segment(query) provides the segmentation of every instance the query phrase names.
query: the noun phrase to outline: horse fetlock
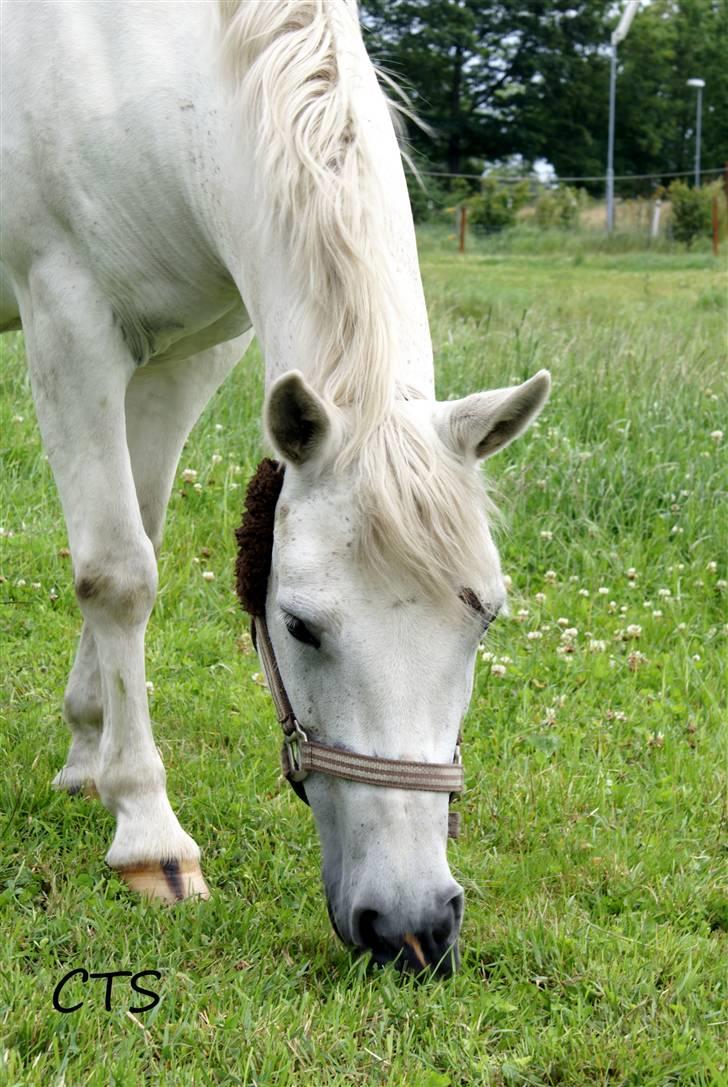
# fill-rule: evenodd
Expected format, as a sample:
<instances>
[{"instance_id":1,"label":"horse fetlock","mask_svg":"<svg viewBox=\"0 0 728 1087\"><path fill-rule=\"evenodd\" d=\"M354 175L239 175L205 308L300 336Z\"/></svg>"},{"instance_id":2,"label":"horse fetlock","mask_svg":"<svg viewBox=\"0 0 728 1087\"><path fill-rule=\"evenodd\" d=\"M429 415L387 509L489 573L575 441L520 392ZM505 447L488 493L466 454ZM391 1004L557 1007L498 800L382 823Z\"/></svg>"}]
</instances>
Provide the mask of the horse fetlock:
<instances>
[{"instance_id":1,"label":"horse fetlock","mask_svg":"<svg viewBox=\"0 0 728 1087\"><path fill-rule=\"evenodd\" d=\"M155 749L153 755L142 765L130 766L116 762L110 764L102 760L97 777L97 786L102 802L107 809L118 818L124 813L132 814L151 805L156 805L161 797L168 804L166 796L166 771Z\"/></svg>"},{"instance_id":2,"label":"horse fetlock","mask_svg":"<svg viewBox=\"0 0 728 1087\"><path fill-rule=\"evenodd\" d=\"M51 783L52 788L73 795L81 794L91 797L98 797L95 781L96 771L95 763L84 764L80 763L70 764L70 761L56 774Z\"/></svg>"},{"instance_id":3,"label":"horse fetlock","mask_svg":"<svg viewBox=\"0 0 728 1087\"><path fill-rule=\"evenodd\" d=\"M134 803L129 803L128 798L116 806L116 832L111 846L106 856L107 865L115 869L164 864L168 862L199 864L200 850L196 842L182 828L165 794L139 799Z\"/></svg>"}]
</instances>

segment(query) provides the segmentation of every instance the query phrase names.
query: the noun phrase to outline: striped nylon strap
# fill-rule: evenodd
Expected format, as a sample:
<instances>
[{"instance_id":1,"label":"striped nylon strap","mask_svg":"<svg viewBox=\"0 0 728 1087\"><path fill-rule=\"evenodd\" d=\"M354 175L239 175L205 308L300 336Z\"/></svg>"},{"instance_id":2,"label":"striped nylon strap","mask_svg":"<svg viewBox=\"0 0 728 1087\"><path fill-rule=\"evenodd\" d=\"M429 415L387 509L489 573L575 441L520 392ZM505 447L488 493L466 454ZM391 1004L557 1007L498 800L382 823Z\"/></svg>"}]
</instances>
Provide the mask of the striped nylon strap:
<instances>
[{"instance_id":1,"label":"striped nylon strap","mask_svg":"<svg viewBox=\"0 0 728 1087\"><path fill-rule=\"evenodd\" d=\"M443 764L396 760L358 754L319 743L310 739L297 721L279 672L265 618L257 615L252 622L253 640L258 652L284 735L281 757L282 772L302 799L308 801L301 784L310 773L318 772L356 782L383 787L455 794L462 792L464 785L464 774L458 746L453 762ZM457 838L459 831L459 813L450 811L448 821L448 836Z\"/></svg>"}]
</instances>

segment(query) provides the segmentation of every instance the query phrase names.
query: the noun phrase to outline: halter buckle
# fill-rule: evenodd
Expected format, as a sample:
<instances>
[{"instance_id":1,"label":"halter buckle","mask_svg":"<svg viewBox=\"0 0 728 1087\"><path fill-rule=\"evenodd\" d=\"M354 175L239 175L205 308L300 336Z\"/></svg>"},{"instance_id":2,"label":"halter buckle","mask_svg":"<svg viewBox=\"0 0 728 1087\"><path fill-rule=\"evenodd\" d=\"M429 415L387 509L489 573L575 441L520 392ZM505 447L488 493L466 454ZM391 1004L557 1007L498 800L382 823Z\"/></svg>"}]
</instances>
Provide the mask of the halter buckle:
<instances>
[{"instance_id":1,"label":"halter buckle","mask_svg":"<svg viewBox=\"0 0 728 1087\"><path fill-rule=\"evenodd\" d=\"M287 750L288 764L288 772L286 776L293 781L303 781L308 775L308 771L302 768L302 762L300 754L300 745L308 742L308 737L294 715L291 720L293 727L292 731L284 735L284 741Z\"/></svg>"}]
</instances>

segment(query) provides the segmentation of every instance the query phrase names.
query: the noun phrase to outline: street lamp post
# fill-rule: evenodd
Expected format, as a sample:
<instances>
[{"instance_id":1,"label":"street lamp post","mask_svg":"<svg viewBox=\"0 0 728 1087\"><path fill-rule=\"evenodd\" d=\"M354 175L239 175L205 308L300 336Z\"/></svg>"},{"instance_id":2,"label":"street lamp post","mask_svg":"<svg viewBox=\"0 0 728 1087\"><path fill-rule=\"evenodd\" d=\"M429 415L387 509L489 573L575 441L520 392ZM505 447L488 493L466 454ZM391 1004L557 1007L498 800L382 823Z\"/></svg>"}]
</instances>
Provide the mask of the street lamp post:
<instances>
[{"instance_id":1,"label":"street lamp post","mask_svg":"<svg viewBox=\"0 0 728 1087\"><path fill-rule=\"evenodd\" d=\"M607 203L607 231L610 235L614 226L614 142L617 64L617 46L626 36L639 4L639 0L628 0L625 10L617 27L611 36L610 80L609 101L609 121L606 187Z\"/></svg>"},{"instance_id":2,"label":"street lamp post","mask_svg":"<svg viewBox=\"0 0 728 1087\"><path fill-rule=\"evenodd\" d=\"M702 101L702 92L705 85L705 81L698 78L694 78L687 81L687 86L692 87L697 89L696 141L695 154L695 188L700 187L701 141Z\"/></svg>"}]
</instances>

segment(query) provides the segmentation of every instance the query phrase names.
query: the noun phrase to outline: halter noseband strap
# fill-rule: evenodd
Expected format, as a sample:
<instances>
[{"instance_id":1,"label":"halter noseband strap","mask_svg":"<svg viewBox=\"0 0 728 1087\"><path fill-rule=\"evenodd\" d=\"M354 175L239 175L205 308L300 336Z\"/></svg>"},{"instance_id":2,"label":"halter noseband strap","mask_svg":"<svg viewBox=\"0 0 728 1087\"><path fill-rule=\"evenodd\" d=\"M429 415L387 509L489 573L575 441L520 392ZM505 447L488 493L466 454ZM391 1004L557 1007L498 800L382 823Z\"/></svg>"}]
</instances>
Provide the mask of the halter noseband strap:
<instances>
[{"instance_id":1,"label":"halter noseband strap","mask_svg":"<svg viewBox=\"0 0 728 1087\"><path fill-rule=\"evenodd\" d=\"M356 782L382 787L447 793L451 795L461 792L465 783L458 745L452 763L432 763L390 759L359 754L340 748L322 744L310 739L297 720L280 675L265 618L258 615L252 619L253 637L284 735L281 753L281 766L283 774L301 798L309 803L301 784L311 772L318 772ZM449 812L448 835L456 838L460 827L458 813Z\"/></svg>"},{"instance_id":2,"label":"halter noseband strap","mask_svg":"<svg viewBox=\"0 0 728 1087\"><path fill-rule=\"evenodd\" d=\"M270 550L272 550L272 530L274 510L282 481L282 473L274 462L264 461L251 481L246 501L246 512L243 524L236 534L240 546L237 569L237 587L242 604L251 614L251 632L284 735L281 753L281 766L283 774L299 797L309 803L302 783L310 773L317 772L351 781L382 787L448 793L451 797L464 789L464 775L460 755L460 736L452 763L429 763L389 759L353 753L342 748L325 745L310 739L297 720L279 671L262 606L260 579L256 577L255 602L252 601L251 573L265 573L266 583L270 564L270 553L266 569L265 560L247 563L245 554L252 530L262 528L270 537ZM448 837L459 837L459 813L450 811L448 817ZM260 517L261 495L270 491L270 508Z\"/></svg>"}]
</instances>

